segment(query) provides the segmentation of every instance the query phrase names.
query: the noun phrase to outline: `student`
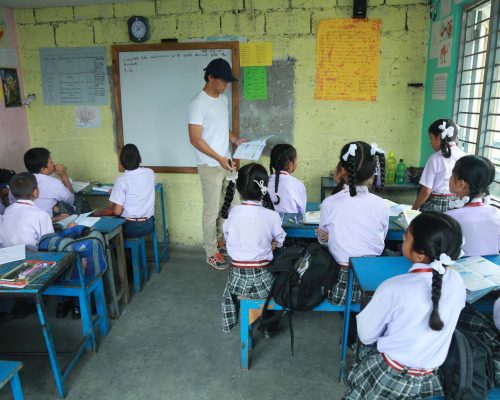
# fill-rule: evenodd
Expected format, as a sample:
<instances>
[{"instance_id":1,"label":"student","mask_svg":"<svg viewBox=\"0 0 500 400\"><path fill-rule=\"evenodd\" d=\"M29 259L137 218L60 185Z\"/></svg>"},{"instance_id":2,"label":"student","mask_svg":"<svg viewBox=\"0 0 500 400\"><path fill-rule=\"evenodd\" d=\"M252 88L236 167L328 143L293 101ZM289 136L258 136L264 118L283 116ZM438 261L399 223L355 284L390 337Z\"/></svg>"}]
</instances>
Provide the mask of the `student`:
<instances>
[{"instance_id":1,"label":"student","mask_svg":"<svg viewBox=\"0 0 500 400\"><path fill-rule=\"evenodd\" d=\"M337 166L335 179L338 183L333 194L325 199L321 205L320 218L318 233L320 243L327 244L330 252L339 266L339 273L337 281L332 290L330 299L333 304L346 304L349 257L372 256L379 256L384 248L384 241L389 227L389 211L385 200L369 192L368 188L372 183L377 164L380 164L381 182L382 187L385 180L385 161L384 152L374 144L370 145L361 141L344 144L340 154L340 160ZM352 302L359 302L360 292L356 282L354 282Z\"/></svg>"},{"instance_id":2,"label":"student","mask_svg":"<svg viewBox=\"0 0 500 400\"><path fill-rule=\"evenodd\" d=\"M457 147L456 143L458 132L458 126L450 119L439 119L431 124L428 131L431 146L435 152L429 158L425 166L420 182L421 188L414 204L412 208L415 210L445 212L449 210L449 201L456 200L456 196L449 192L449 180L456 161L466 154Z\"/></svg>"},{"instance_id":3,"label":"student","mask_svg":"<svg viewBox=\"0 0 500 400\"><path fill-rule=\"evenodd\" d=\"M75 204L75 198L71 184L65 167L61 164L54 165L49 151L45 148L32 148L24 154L24 162L28 172L35 174L38 183L39 197L35 202L35 206L47 212L54 222L65 218L69 215L63 213L53 217L54 213L54 208L57 202L63 202L71 206ZM60 177L60 180L51 176L54 172Z\"/></svg>"},{"instance_id":4,"label":"student","mask_svg":"<svg viewBox=\"0 0 500 400\"><path fill-rule=\"evenodd\" d=\"M0 168L0 215L4 214L5 210L11 203L15 202L15 200L10 192L8 185L9 180L15 175L15 171Z\"/></svg>"},{"instance_id":5,"label":"student","mask_svg":"<svg viewBox=\"0 0 500 400\"><path fill-rule=\"evenodd\" d=\"M437 369L444 363L460 313L465 305L466 291L461 277L455 270L447 269L460 255L462 239L460 225L449 215L427 212L420 215L413 220L404 236L403 253L413 264L408 273L388 279L379 286L370 302L357 317L357 330L361 342L369 347L362 348L359 358L348 376L348 389L343 399L425 399L443 395L442 388Z\"/></svg>"},{"instance_id":6,"label":"student","mask_svg":"<svg viewBox=\"0 0 500 400\"><path fill-rule=\"evenodd\" d=\"M229 183L221 213L221 217L226 219L223 228L228 254L231 259L232 266L222 298L222 332L228 332L237 324L238 312L238 303L237 296L246 296L252 298L266 298L272 287L273 277L266 268L272 261L274 248L282 246L286 234L282 228L279 214L275 212L267 189L268 177L266 169L259 164L251 163L241 168L236 179ZM236 187L242 200L241 205L237 205L229 209Z\"/></svg>"},{"instance_id":7,"label":"student","mask_svg":"<svg viewBox=\"0 0 500 400\"><path fill-rule=\"evenodd\" d=\"M272 175L269 179L269 193L273 202L277 212L290 213L304 213L306 210L307 197L305 185L299 180L291 175L297 169L297 156L296 149L292 146L288 144L278 144L273 147L270 156L270 171Z\"/></svg>"},{"instance_id":8,"label":"student","mask_svg":"<svg viewBox=\"0 0 500 400\"><path fill-rule=\"evenodd\" d=\"M37 179L33 174L25 172L13 176L9 182L10 189L16 199L15 203L11 205L6 209L2 219L2 227L0 233L0 240L5 247L24 244L29 251L36 251L41 237L46 234L54 232L50 216L44 211L34 206L34 202L38 197Z\"/></svg>"},{"instance_id":9,"label":"student","mask_svg":"<svg viewBox=\"0 0 500 400\"><path fill-rule=\"evenodd\" d=\"M110 206L114 214L125 218L127 221L123 226L124 237L131 238L144 236L151 233L154 228L155 179L155 174L151 169L140 167L142 161L138 148L133 144L126 144L122 149L120 155L120 162L126 172L116 180L110 196Z\"/></svg>"},{"instance_id":10,"label":"student","mask_svg":"<svg viewBox=\"0 0 500 400\"><path fill-rule=\"evenodd\" d=\"M446 213L460 222L465 242L463 248L465 256L498 255L500 248L500 210L493 206L486 204L485 198L489 193L488 189L495 177L495 168L492 162L485 158L472 155L468 155L459 159L454 166L449 183L449 191L458 196L460 200L450 201L450 207L454 208Z\"/></svg>"}]
</instances>

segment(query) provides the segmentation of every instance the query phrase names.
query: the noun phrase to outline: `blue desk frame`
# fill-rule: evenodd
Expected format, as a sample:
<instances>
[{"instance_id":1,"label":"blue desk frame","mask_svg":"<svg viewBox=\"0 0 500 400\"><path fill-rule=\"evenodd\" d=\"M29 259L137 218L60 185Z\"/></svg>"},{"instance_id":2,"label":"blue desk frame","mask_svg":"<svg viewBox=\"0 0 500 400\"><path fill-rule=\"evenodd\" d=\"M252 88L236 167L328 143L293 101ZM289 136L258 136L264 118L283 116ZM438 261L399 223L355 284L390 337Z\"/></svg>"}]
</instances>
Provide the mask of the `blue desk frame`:
<instances>
[{"instance_id":1,"label":"blue desk frame","mask_svg":"<svg viewBox=\"0 0 500 400\"><path fill-rule=\"evenodd\" d=\"M34 253L27 253L27 259L50 261L57 262L49 271L23 288L14 288L0 287L0 297L17 297L34 298L46 345L59 396L63 399L66 393L64 383L73 368L85 349L95 352L97 348L94 327L88 295L81 265L76 253L64 252L38 252ZM79 296L83 337L73 357L65 369L61 370L54 343L49 323L46 318L44 303L41 295L49 295L68 296L63 287L55 284L59 277L75 262L77 266L79 286ZM0 273L4 273L18 265L22 260L0 265Z\"/></svg>"},{"instance_id":2,"label":"blue desk frame","mask_svg":"<svg viewBox=\"0 0 500 400\"><path fill-rule=\"evenodd\" d=\"M167 261L169 260L168 241L166 219L166 215L163 183L156 183L155 188L155 192L160 193L161 205L162 216L163 232L163 243L164 247L162 252L160 254L160 259ZM90 197L109 197L110 193L99 191L92 190L91 187L89 187L77 193L80 195ZM107 186L112 186L112 184L103 184Z\"/></svg>"}]
</instances>

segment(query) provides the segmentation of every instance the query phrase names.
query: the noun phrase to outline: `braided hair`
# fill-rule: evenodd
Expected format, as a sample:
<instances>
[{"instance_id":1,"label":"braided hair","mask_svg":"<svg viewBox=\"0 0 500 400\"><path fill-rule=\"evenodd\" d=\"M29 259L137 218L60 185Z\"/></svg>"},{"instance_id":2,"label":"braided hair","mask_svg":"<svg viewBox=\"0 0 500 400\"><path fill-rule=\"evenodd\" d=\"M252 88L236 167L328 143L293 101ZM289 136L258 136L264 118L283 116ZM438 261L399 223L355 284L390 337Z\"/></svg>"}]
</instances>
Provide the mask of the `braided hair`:
<instances>
[{"instance_id":1,"label":"braided hair","mask_svg":"<svg viewBox=\"0 0 500 400\"><path fill-rule=\"evenodd\" d=\"M456 179L463 180L469 185L469 203L475 198L481 195L485 196L489 195L489 187L494 180L495 174L495 165L488 159L483 157L472 155L467 155L457 160L453 169L453 175Z\"/></svg>"},{"instance_id":2,"label":"braided hair","mask_svg":"<svg viewBox=\"0 0 500 400\"><path fill-rule=\"evenodd\" d=\"M286 172L286 167L290 162L294 162L297 156L296 149L292 145L288 144L277 144L272 148L270 155L270 173L275 175L275 186L274 190L277 198L274 204L280 204L280 198L278 194L278 190L280 174L280 171L285 170Z\"/></svg>"},{"instance_id":3,"label":"braided hair","mask_svg":"<svg viewBox=\"0 0 500 400\"><path fill-rule=\"evenodd\" d=\"M262 165L255 163L251 163L244 166L239 170L236 182L232 181L228 185L223 205L220 212L220 216L225 219L227 219L231 203L234 197L235 190L237 189L240 195L243 200L262 201L262 205L266 208L274 210L274 207L268 191L264 195L260 187L255 181L260 182L261 180L266 190L268 183L268 175L266 170Z\"/></svg>"},{"instance_id":4,"label":"braided hair","mask_svg":"<svg viewBox=\"0 0 500 400\"><path fill-rule=\"evenodd\" d=\"M347 143L341 150L339 166L343 168L347 171L348 179L346 183L344 179L341 179L332 194L334 194L342 190L343 186L347 183L349 187L350 196L352 197L357 196L356 185L361 184L372 178L376 171L377 167L377 161L380 167L379 172L381 175L381 187L383 187L385 183L385 157L382 152L378 152L371 156L371 146L365 142L361 141ZM354 156L349 154L346 161L343 157L353 143L357 146L357 148Z\"/></svg>"},{"instance_id":5,"label":"braided hair","mask_svg":"<svg viewBox=\"0 0 500 400\"><path fill-rule=\"evenodd\" d=\"M450 158L451 154L450 142L454 142L457 140L458 132L458 126L450 119L438 119L431 124L429 128L429 133L440 138L441 139L441 143L440 147L443 157ZM444 122L447 128L451 126L453 129L453 136L451 137L447 136L444 138L441 137L441 133L444 131L440 128Z\"/></svg>"},{"instance_id":6,"label":"braided hair","mask_svg":"<svg viewBox=\"0 0 500 400\"><path fill-rule=\"evenodd\" d=\"M408 229L413 236L413 251L423 254L432 262L440 257L443 253L447 255L453 260L459 259L462 242L462 233L460 225L457 221L448 215L435 212L424 212L412 220ZM432 288L431 292L432 310L429 320L429 325L432 330L438 331L442 330L444 324L439 314L439 301L441 296L442 282L443 276L433 269L432 276Z\"/></svg>"}]
</instances>

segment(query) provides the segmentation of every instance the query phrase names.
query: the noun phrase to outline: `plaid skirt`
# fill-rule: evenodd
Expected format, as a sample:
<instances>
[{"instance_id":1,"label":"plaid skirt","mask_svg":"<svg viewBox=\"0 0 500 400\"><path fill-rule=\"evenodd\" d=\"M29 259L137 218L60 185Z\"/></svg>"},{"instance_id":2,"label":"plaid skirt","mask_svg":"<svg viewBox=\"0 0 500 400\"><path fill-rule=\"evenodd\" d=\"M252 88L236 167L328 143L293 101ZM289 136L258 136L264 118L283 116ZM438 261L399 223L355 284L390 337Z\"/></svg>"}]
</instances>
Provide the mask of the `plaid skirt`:
<instances>
[{"instance_id":1,"label":"plaid skirt","mask_svg":"<svg viewBox=\"0 0 500 400\"><path fill-rule=\"evenodd\" d=\"M443 213L450 210L449 201L458 199L458 196L445 196L435 195L431 193L428 198L420 208L420 212L429 211L441 212Z\"/></svg>"},{"instance_id":2,"label":"plaid skirt","mask_svg":"<svg viewBox=\"0 0 500 400\"><path fill-rule=\"evenodd\" d=\"M443 395L442 385L437 372L432 374L421 376L414 376L402 373L394 369L387 364L383 358L382 354L373 346L363 346L360 351L359 360L353 366L349 374L347 383L348 389L343 398L345 400L406 399L426 399Z\"/></svg>"},{"instance_id":3,"label":"plaid skirt","mask_svg":"<svg viewBox=\"0 0 500 400\"><path fill-rule=\"evenodd\" d=\"M331 290L328 294L328 298L330 302L335 305L344 305L347 299L348 277L349 271L344 269L339 269L338 277L336 282ZM352 294L352 298L351 303L359 303L361 296L361 292L356 279L353 278Z\"/></svg>"},{"instance_id":4,"label":"plaid skirt","mask_svg":"<svg viewBox=\"0 0 500 400\"><path fill-rule=\"evenodd\" d=\"M457 326L474 334L486 344L490 347L492 354L494 369L494 376L495 386L500 386L500 335L498 330L495 326L492 316L483 314L469 306L461 312Z\"/></svg>"},{"instance_id":5,"label":"plaid skirt","mask_svg":"<svg viewBox=\"0 0 500 400\"><path fill-rule=\"evenodd\" d=\"M226 285L222 298L222 332L228 332L238 323L239 305L238 296L244 296L253 299L262 299L267 297L271 290L274 277L266 268L252 269L242 269L233 267L230 271Z\"/></svg>"}]
</instances>

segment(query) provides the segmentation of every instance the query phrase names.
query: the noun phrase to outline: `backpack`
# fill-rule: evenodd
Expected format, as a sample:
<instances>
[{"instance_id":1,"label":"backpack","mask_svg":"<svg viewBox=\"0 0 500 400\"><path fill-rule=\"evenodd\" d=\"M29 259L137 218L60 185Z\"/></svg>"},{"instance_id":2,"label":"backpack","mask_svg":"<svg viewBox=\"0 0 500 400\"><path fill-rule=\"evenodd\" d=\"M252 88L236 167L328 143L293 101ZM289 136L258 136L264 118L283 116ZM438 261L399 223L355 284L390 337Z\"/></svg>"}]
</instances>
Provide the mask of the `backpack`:
<instances>
[{"instance_id":1,"label":"backpack","mask_svg":"<svg viewBox=\"0 0 500 400\"><path fill-rule=\"evenodd\" d=\"M321 303L327 296L328 292L333 286L339 273L328 250L317 243L311 243L305 248L286 248L268 270L274 275L273 285L264 305L261 321L261 325L267 325L274 322L276 318L266 318L269 303L272 299L288 311L291 339L292 355L293 353L293 331L291 319L292 311L307 311L311 310Z\"/></svg>"},{"instance_id":2,"label":"backpack","mask_svg":"<svg viewBox=\"0 0 500 400\"><path fill-rule=\"evenodd\" d=\"M457 327L454 332L448 355L444 363L440 368L443 378L443 387L446 399L455 400L486 400L488 397L488 392L494 385L494 375L491 351L487 345L475 335L469 331L463 330Z\"/></svg>"},{"instance_id":3,"label":"backpack","mask_svg":"<svg viewBox=\"0 0 500 400\"><path fill-rule=\"evenodd\" d=\"M41 251L61 251L78 252L84 277L86 278L93 277L104 272L107 267L107 262L105 250L106 249L104 237L101 233L93 229L79 225L55 233L42 236L38 248ZM74 266L66 270L61 280L66 281L73 281L78 280L78 272Z\"/></svg>"}]
</instances>

